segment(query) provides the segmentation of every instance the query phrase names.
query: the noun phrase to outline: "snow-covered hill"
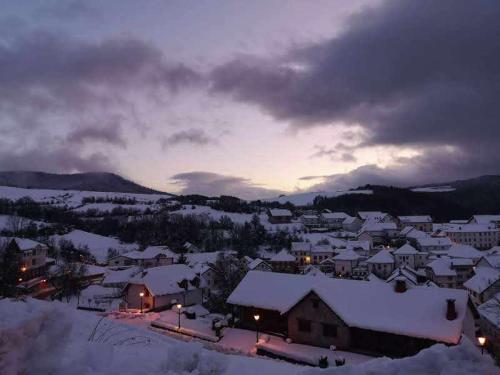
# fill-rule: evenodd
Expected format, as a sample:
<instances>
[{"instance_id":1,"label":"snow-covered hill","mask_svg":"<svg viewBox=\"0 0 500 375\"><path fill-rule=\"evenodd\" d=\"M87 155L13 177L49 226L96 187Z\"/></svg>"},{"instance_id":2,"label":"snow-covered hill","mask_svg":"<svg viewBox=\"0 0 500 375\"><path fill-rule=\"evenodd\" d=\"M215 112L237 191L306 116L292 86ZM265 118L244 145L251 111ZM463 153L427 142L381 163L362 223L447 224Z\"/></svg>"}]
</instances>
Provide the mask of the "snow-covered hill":
<instances>
[{"instance_id":1,"label":"snow-covered hill","mask_svg":"<svg viewBox=\"0 0 500 375\"><path fill-rule=\"evenodd\" d=\"M332 197L336 197L349 194L373 194L373 190L345 190L347 191L325 192L309 192L299 193L287 195L282 195L275 198L261 200L268 202L278 202L282 204L289 202L297 206L302 206L311 205L317 196Z\"/></svg>"}]
</instances>

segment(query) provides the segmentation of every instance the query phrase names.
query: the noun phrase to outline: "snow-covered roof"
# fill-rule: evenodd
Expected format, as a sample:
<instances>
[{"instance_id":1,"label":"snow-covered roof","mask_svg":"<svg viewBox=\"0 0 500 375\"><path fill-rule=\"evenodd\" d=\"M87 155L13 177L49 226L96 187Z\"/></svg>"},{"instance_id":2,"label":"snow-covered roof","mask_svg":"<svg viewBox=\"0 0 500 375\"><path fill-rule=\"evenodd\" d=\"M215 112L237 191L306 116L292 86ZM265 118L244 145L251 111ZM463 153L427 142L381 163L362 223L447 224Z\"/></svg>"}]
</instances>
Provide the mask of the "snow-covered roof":
<instances>
[{"instance_id":1,"label":"snow-covered roof","mask_svg":"<svg viewBox=\"0 0 500 375\"><path fill-rule=\"evenodd\" d=\"M187 261L187 262L190 266L194 266L197 264L202 264L215 263L220 253L224 253L228 255L232 255L235 253L232 251L216 251L214 252L209 252L191 253L185 254Z\"/></svg>"},{"instance_id":2,"label":"snow-covered roof","mask_svg":"<svg viewBox=\"0 0 500 375\"><path fill-rule=\"evenodd\" d=\"M123 254L123 256L132 259L152 259L161 256L169 258L177 259L177 254L173 253L167 246L149 246L143 251L138 251L140 250L133 251Z\"/></svg>"},{"instance_id":3,"label":"snow-covered roof","mask_svg":"<svg viewBox=\"0 0 500 375\"><path fill-rule=\"evenodd\" d=\"M421 238L428 237L430 236L426 233L422 231L418 230L413 227L409 226L406 226L401 230L400 235L404 237L418 239L416 238Z\"/></svg>"},{"instance_id":4,"label":"snow-covered roof","mask_svg":"<svg viewBox=\"0 0 500 375\"><path fill-rule=\"evenodd\" d=\"M287 209L270 209L269 212L270 215L274 217L291 217L292 215L291 211Z\"/></svg>"},{"instance_id":5,"label":"snow-covered roof","mask_svg":"<svg viewBox=\"0 0 500 375\"><path fill-rule=\"evenodd\" d=\"M482 317L486 319L490 322L496 327L500 329L500 293L497 293L494 297L477 307L479 313Z\"/></svg>"},{"instance_id":6,"label":"snow-covered roof","mask_svg":"<svg viewBox=\"0 0 500 375\"><path fill-rule=\"evenodd\" d=\"M352 261L357 260L361 258L361 256L357 254L354 250L350 249L346 249L334 257L333 259L337 261Z\"/></svg>"},{"instance_id":7,"label":"snow-covered roof","mask_svg":"<svg viewBox=\"0 0 500 375\"><path fill-rule=\"evenodd\" d=\"M366 251L369 251L371 247L371 242L366 240L348 240L346 246L347 248L354 249L362 249Z\"/></svg>"},{"instance_id":8,"label":"snow-covered roof","mask_svg":"<svg viewBox=\"0 0 500 375\"><path fill-rule=\"evenodd\" d=\"M439 258L434 260L427 264L427 267L431 268L433 272L436 276L456 276L457 274L455 270L451 268L452 264L452 262L450 258Z\"/></svg>"},{"instance_id":9,"label":"snow-covered roof","mask_svg":"<svg viewBox=\"0 0 500 375\"><path fill-rule=\"evenodd\" d=\"M394 262L394 258L390 251L384 250L382 250L367 260L367 263L380 264L393 264Z\"/></svg>"},{"instance_id":10,"label":"snow-covered roof","mask_svg":"<svg viewBox=\"0 0 500 375\"><path fill-rule=\"evenodd\" d=\"M350 224L354 223L357 219L357 217L353 217L349 216L348 217L344 219L343 224Z\"/></svg>"},{"instance_id":11,"label":"snow-covered roof","mask_svg":"<svg viewBox=\"0 0 500 375\"><path fill-rule=\"evenodd\" d=\"M302 273L304 275L312 276L317 277L326 277L326 275L317 267L313 265L309 265L305 267Z\"/></svg>"},{"instance_id":12,"label":"snow-covered roof","mask_svg":"<svg viewBox=\"0 0 500 375\"><path fill-rule=\"evenodd\" d=\"M453 244L447 251L447 252L450 257L457 258L465 258L472 259L476 260L482 258L484 254L480 251L469 245L461 244Z\"/></svg>"},{"instance_id":13,"label":"snow-covered roof","mask_svg":"<svg viewBox=\"0 0 500 375\"><path fill-rule=\"evenodd\" d=\"M332 254L336 252L332 247L331 245L315 245L311 248L311 252L314 253L328 253Z\"/></svg>"},{"instance_id":14,"label":"snow-covered roof","mask_svg":"<svg viewBox=\"0 0 500 375\"><path fill-rule=\"evenodd\" d=\"M480 224L487 224L500 221L500 215L473 215L473 217L472 219L475 223Z\"/></svg>"},{"instance_id":15,"label":"snow-covered roof","mask_svg":"<svg viewBox=\"0 0 500 375\"><path fill-rule=\"evenodd\" d=\"M488 255L483 257L486 262L492 267L498 269L500 269L500 254L496 255Z\"/></svg>"},{"instance_id":16,"label":"snow-covered roof","mask_svg":"<svg viewBox=\"0 0 500 375\"><path fill-rule=\"evenodd\" d=\"M374 222L370 221L366 223L365 223L360 230L360 233L367 232L380 232L390 230L397 230L397 224L391 222L387 223L383 222Z\"/></svg>"},{"instance_id":17,"label":"snow-covered roof","mask_svg":"<svg viewBox=\"0 0 500 375\"><path fill-rule=\"evenodd\" d=\"M412 284L417 286L417 277L416 273L412 272L407 268L404 266L402 267L396 268L387 279L386 282L389 283L397 279L400 280L404 280L408 281Z\"/></svg>"},{"instance_id":18,"label":"snow-covered roof","mask_svg":"<svg viewBox=\"0 0 500 375\"><path fill-rule=\"evenodd\" d=\"M254 259L252 262L248 264L248 268L251 270L253 270L262 263L263 263L267 265L267 263L263 260L259 258ZM269 264L268 267L270 267Z\"/></svg>"},{"instance_id":19,"label":"snow-covered roof","mask_svg":"<svg viewBox=\"0 0 500 375\"><path fill-rule=\"evenodd\" d=\"M287 312L311 291L316 293L348 326L421 338L457 344L460 339L464 319L466 314L468 295L466 291L446 288L431 288L415 286L402 293L396 293L392 285L385 283L329 278L322 278L300 275L266 272L250 271L229 297L227 302L231 304L253 307L277 311L283 314ZM450 321L446 319L446 299L454 299L458 315L457 319Z\"/></svg>"},{"instance_id":20,"label":"snow-covered roof","mask_svg":"<svg viewBox=\"0 0 500 375\"><path fill-rule=\"evenodd\" d=\"M414 247L407 243L399 248L392 253L395 255L415 255L419 253Z\"/></svg>"},{"instance_id":21,"label":"snow-covered roof","mask_svg":"<svg viewBox=\"0 0 500 375\"><path fill-rule=\"evenodd\" d=\"M309 252L311 249L312 244L309 242L292 242L291 245L291 251L298 251Z\"/></svg>"},{"instance_id":22,"label":"snow-covered roof","mask_svg":"<svg viewBox=\"0 0 500 375\"><path fill-rule=\"evenodd\" d=\"M451 240L447 237L426 237L422 238L417 238L417 242L420 246L424 247L437 246L450 246L453 244Z\"/></svg>"},{"instance_id":23,"label":"snow-covered roof","mask_svg":"<svg viewBox=\"0 0 500 375\"><path fill-rule=\"evenodd\" d=\"M321 217L324 219L328 220L329 219L333 220L336 219L345 219L351 216L343 212L323 212L325 213L321 213Z\"/></svg>"},{"instance_id":24,"label":"snow-covered roof","mask_svg":"<svg viewBox=\"0 0 500 375\"><path fill-rule=\"evenodd\" d=\"M382 220L386 216L389 214L378 211L360 211L359 210L358 215L361 219L368 221L375 221Z\"/></svg>"},{"instance_id":25,"label":"snow-covered roof","mask_svg":"<svg viewBox=\"0 0 500 375\"><path fill-rule=\"evenodd\" d=\"M477 293L482 293L492 285L496 283L500 278L500 271L493 268L485 267L477 267L475 270L475 275L464 283L464 286L468 289L473 291Z\"/></svg>"},{"instance_id":26,"label":"snow-covered roof","mask_svg":"<svg viewBox=\"0 0 500 375\"><path fill-rule=\"evenodd\" d=\"M496 232L500 230L493 224L445 224L441 229L445 232L449 233L462 232L472 233L479 232Z\"/></svg>"},{"instance_id":27,"label":"snow-covered roof","mask_svg":"<svg viewBox=\"0 0 500 375\"><path fill-rule=\"evenodd\" d=\"M30 250L38 246L46 247L47 246L41 243L40 242L25 238L13 237L14 238L10 238L10 240L14 240L21 251L25 251Z\"/></svg>"},{"instance_id":28,"label":"snow-covered roof","mask_svg":"<svg viewBox=\"0 0 500 375\"><path fill-rule=\"evenodd\" d=\"M182 264L177 264L173 265L150 268L135 276L128 280L130 284L144 284L154 296L158 296L182 292L185 290L177 284L184 279L193 280L196 276L193 270L187 266ZM195 289L189 282L188 284L188 289Z\"/></svg>"},{"instance_id":29,"label":"snow-covered roof","mask_svg":"<svg viewBox=\"0 0 500 375\"><path fill-rule=\"evenodd\" d=\"M398 216L398 218L401 222L406 223L432 223L432 218L428 215L412 215L408 216Z\"/></svg>"},{"instance_id":30,"label":"snow-covered roof","mask_svg":"<svg viewBox=\"0 0 500 375\"><path fill-rule=\"evenodd\" d=\"M117 271L112 270L108 271L108 272L103 281L102 284L106 285L107 284L115 284L124 283L128 282L131 278L141 271L140 267L134 266L136 267L132 267L122 270L115 270Z\"/></svg>"},{"instance_id":31,"label":"snow-covered roof","mask_svg":"<svg viewBox=\"0 0 500 375\"><path fill-rule=\"evenodd\" d=\"M296 260L295 256L294 256L287 251L286 249L283 249L271 258L271 262L293 262Z\"/></svg>"}]
</instances>

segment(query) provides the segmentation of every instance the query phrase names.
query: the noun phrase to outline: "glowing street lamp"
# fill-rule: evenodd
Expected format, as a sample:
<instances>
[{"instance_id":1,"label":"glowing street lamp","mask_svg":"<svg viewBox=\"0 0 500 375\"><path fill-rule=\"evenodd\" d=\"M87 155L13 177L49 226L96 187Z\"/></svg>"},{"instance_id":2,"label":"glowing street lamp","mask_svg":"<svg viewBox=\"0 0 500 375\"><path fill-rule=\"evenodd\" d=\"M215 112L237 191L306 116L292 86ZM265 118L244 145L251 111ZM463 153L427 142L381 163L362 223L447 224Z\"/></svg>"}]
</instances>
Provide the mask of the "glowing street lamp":
<instances>
[{"instance_id":1,"label":"glowing street lamp","mask_svg":"<svg viewBox=\"0 0 500 375\"><path fill-rule=\"evenodd\" d=\"M23 266L22 268L21 266L21 272L26 272L27 268L28 267Z\"/></svg>"},{"instance_id":2,"label":"glowing street lamp","mask_svg":"<svg viewBox=\"0 0 500 375\"><path fill-rule=\"evenodd\" d=\"M254 319L256 323L256 341L258 344L259 339L258 322L260 318L260 315L256 314L254 315Z\"/></svg>"},{"instance_id":3,"label":"glowing street lamp","mask_svg":"<svg viewBox=\"0 0 500 375\"><path fill-rule=\"evenodd\" d=\"M141 301L141 303L140 312L143 313L143 302L144 292L140 292L139 294Z\"/></svg>"},{"instance_id":4,"label":"glowing street lamp","mask_svg":"<svg viewBox=\"0 0 500 375\"><path fill-rule=\"evenodd\" d=\"M481 353L484 354L484 346L486 342L486 338L484 336L480 336L476 339L478 339L479 344L481 347Z\"/></svg>"},{"instance_id":5,"label":"glowing street lamp","mask_svg":"<svg viewBox=\"0 0 500 375\"><path fill-rule=\"evenodd\" d=\"M180 322L181 312L182 304L178 303L177 302L176 306L178 310L178 329L179 331L181 327Z\"/></svg>"}]
</instances>

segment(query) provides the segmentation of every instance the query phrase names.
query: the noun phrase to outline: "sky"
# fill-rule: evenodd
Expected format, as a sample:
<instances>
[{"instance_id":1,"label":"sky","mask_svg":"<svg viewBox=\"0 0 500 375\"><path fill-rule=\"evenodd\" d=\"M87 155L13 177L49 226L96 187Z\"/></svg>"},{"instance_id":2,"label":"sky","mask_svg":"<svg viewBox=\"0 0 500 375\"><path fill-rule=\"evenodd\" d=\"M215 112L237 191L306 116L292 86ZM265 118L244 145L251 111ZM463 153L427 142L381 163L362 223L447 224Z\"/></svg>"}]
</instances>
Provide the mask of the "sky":
<instances>
[{"instance_id":1,"label":"sky","mask_svg":"<svg viewBox=\"0 0 500 375\"><path fill-rule=\"evenodd\" d=\"M0 21L0 170L31 170L62 173L101 171L118 173L148 187L174 193L227 194L249 199L265 198L291 192L340 190L369 184L418 185L499 173L500 113L500 50L498 46L500 1L430 0L268 0L96 1L3 1Z\"/></svg>"}]
</instances>

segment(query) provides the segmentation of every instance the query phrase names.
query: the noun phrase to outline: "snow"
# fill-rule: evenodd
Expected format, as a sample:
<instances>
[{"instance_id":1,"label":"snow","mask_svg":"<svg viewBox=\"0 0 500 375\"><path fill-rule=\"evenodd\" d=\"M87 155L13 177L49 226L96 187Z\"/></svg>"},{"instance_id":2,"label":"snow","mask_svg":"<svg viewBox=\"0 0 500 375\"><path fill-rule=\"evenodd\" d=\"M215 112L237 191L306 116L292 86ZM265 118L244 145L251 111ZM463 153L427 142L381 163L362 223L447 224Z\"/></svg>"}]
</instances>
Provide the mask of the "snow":
<instances>
[{"instance_id":1,"label":"snow","mask_svg":"<svg viewBox=\"0 0 500 375\"><path fill-rule=\"evenodd\" d=\"M141 271L141 267L132 267L122 270L109 270L106 275L102 283L104 286L109 285L124 284L128 282L130 278L131 278Z\"/></svg>"},{"instance_id":2,"label":"snow","mask_svg":"<svg viewBox=\"0 0 500 375\"><path fill-rule=\"evenodd\" d=\"M229 297L227 302L236 305L250 306L277 311L284 314L312 290L349 326L409 336L456 344L459 340L466 314L468 295L466 291L440 288L414 287L403 293L395 293L391 284L352 280L315 277L267 272L250 271ZM458 318L449 322L445 317L447 299L455 299Z\"/></svg>"},{"instance_id":3,"label":"snow","mask_svg":"<svg viewBox=\"0 0 500 375\"><path fill-rule=\"evenodd\" d=\"M500 215L473 215L473 220L478 224L490 224L493 222L499 222L500 220Z\"/></svg>"},{"instance_id":4,"label":"snow","mask_svg":"<svg viewBox=\"0 0 500 375\"><path fill-rule=\"evenodd\" d=\"M383 249L367 260L367 263L382 264L392 264L394 263L394 259L393 255L388 251Z\"/></svg>"},{"instance_id":5,"label":"snow","mask_svg":"<svg viewBox=\"0 0 500 375\"><path fill-rule=\"evenodd\" d=\"M133 259L152 259L158 256L163 256L169 258L177 259L177 254L173 253L167 246L150 246L142 251L137 250L131 251L123 255L128 258Z\"/></svg>"},{"instance_id":6,"label":"snow","mask_svg":"<svg viewBox=\"0 0 500 375\"><path fill-rule=\"evenodd\" d=\"M398 216L398 218L401 222L408 223L432 223L432 219L430 216L426 215L412 215L410 216Z\"/></svg>"},{"instance_id":7,"label":"snow","mask_svg":"<svg viewBox=\"0 0 500 375\"><path fill-rule=\"evenodd\" d=\"M38 246L46 247L47 246L41 243L40 242L25 238L13 237L2 237L9 240L14 240L21 251L25 251L33 249Z\"/></svg>"},{"instance_id":8,"label":"snow","mask_svg":"<svg viewBox=\"0 0 500 375\"><path fill-rule=\"evenodd\" d=\"M81 213L85 213L89 210L95 210L101 213L110 213L113 209L118 208L128 210L132 210L140 212L144 212L148 209L154 211L159 210L160 206L156 204L140 204L142 203L134 204L119 204L106 202L104 203L89 203L82 206L77 207L72 210L74 212Z\"/></svg>"},{"instance_id":9,"label":"snow","mask_svg":"<svg viewBox=\"0 0 500 375\"><path fill-rule=\"evenodd\" d=\"M193 342L185 343L147 329L143 326L126 325L117 320L103 319L96 328L99 317L92 313L77 311L66 305L56 302L51 303L29 299L25 302L4 299L0 301L0 328L2 332L0 372L4 375L31 374L53 374L102 375L107 374L158 375L162 374L177 375L228 375L232 374L245 375L265 374L282 375L314 375L318 374L333 375L423 375L498 375L498 370L488 356L484 355L467 340L454 347L436 345L413 357L396 360L385 358L375 359L364 364L346 366L324 370L294 365L280 361L236 355L227 355L204 349L201 344ZM224 337L225 344L236 349L240 347L245 348L255 343L255 332L232 329Z\"/></svg>"},{"instance_id":10,"label":"snow","mask_svg":"<svg viewBox=\"0 0 500 375\"><path fill-rule=\"evenodd\" d=\"M270 209L269 212L270 215L274 217L291 217L292 215L291 211L287 209Z\"/></svg>"},{"instance_id":11,"label":"snow","mask_svg":"<svg viewBox=\"0 0 500 375\"><path fill-rule=\"evenodd\" d=\"M455 258L466 258L474 260L477 260L481 258L484 254L470 245L460 244L453 244L447 251L448 256Z\"/></svg>"},{"instance_id":12,"label":"snow","mask_svg":"<svg viewBox=\"0 0 500 375\"><path fill-rule=\"evenodd\" d=\"M497 293L494 297L479 306L478 307L478 311L481 316L482 317L490 322L496 327L500 329L500 293Z\"/></svg>"},{"instance_id":13,"label":"snow","mask_svg":"<svg viewBox=\"0 0 500 375\"><path fill-rule=\"evenodd\" d=\"M500 272L494 268L484 267L476 267L475 275L464 283L464 287L477 293L482 293L488 288L500 279Z\"/></svg>"},{"instance_id":14,"label":"snow","mask_svg":"<svg viewBox=\"0 0 500 375\"><path fill-rule=\"evenodd\" d=\"M393 254L398 255L414 255L418 254L418 251L412 246L407 243L399 248L393 252Z\"/></svg>"},{"instance_id":15,"label":"snow","mask_svg":"<svg viewBox=\"0 0 500 375\"><path fill-rule=\"evenodd\" d=\"M435 260L434 260L427 264L427 268L428 266L433 272L436 276L457 276L457 274L455 270L451 268L452 262L453 261L449 258L439 258Z\"/></svg>"},{"instance_id":16,"label":"snow","mask_svg":"<svg viewBox=\"0 0 500 375\"><path fill-rule=\"evenodd\" d=\"M248 265L248 269L251 270L255 269L257 267L262 263L268 264L266 262L259 258L256 258L256 259L249 263ZM268 267L270 267L269 265Z\"/></svg>"},{"instance_id":17,"label":"snow","mask_svg":"<svg viewBox=\"0 0 500 375\"><path fill-rule=\"evenodd\" d=\"M334 197L338 197L343 195L354 194L373 194L373 190L344 190L346 191L326 192L311 192L299 193L287 195L282 195L278 197L274 198L266 199L262 199L262 201L267 202L277 202L281 204L285 204L289 202L296 206L304 206L313 204L315 198L319 196L330 198Z\"/></svg>"},{"instance_id":18,"label":"snow","mask_svg":"<svg viewBox=\"0 0 500 375\"><path fill-rule=\"evenodd\" d=\"M145 285L151 293L152 295L157 296L184 292L185 290L178 285L178 282L182 281L183 279L192 280L197 276L190 267L182 264L173 264L175 265L162 266L150 268L147 269L133 277L129 281L130 284L136 284ZM189 282L188 284L188 289L195 289Z\"/></svg>"},{"instance_id":19,"label":"snow","mask_svg":"<svg viewBox=\"0 0 500 375\"><path fill-rule=\"evenodd\" d=\"M273 257L271 258L271 262L293 262L296 260L295 256L291 255L286 249L284 249L279 252Z\"/></svg>"},{"instance_id":20,"label":"snow","mask_svg":"<svg viewBox=\"0 0 500 375\"><path fill-rule=\"evenodd\" d=\"M334 257L333 259L336 261L353 261L357 260L361 258L361 256L357 254L354 250L350 249L346 249L348 250L343 251L339 254Z\"/></svg>"},{"instance_id":21,"label":"snow","mask_svg":"<svg viewBox=\"0 0 500 375\"><path fill-rule=\"evenodd\" d=\"M441 192L448 192L455 191L456 189L450 186L435 186L433 187L429 187L415 188L411 189L411 191L416 192L424 192L428 193Z\"/></svg>"},{"instance_id":22,"label":"snow","mask_svg":"<svg viewBox=\"0 0 500 375\"><path fill-rule=\"evenodd\" d=\"M37 221L22 217L19 217L11 215L0 215L0 231L5 230L13 230L11 222L13 219L15 223L19 223L19 228L17 229L22 229L26 228L29 224L35 224L39 228L40 228L52 225L41 221Z\"/></svg>"},{"instance_id":23,"label":"snow","mask_svg":"<svg viewBox=\"0 0 500 375\"><path fill-rule=\"evenodd\" d=\"M105 263L107 260L108 249L114 249L121 253L125 253L137 249L139 246L135 244L125 244L114 238L104 236L80 230L75 230L63 235L55 235L51 237L58 246L60 240L63 239L71 241L75 247L81 247L87 246L89 251L96 259L98 263Z\"/></svg>"},{"instance_id":24,"label":"snow","mask_svg":"<svg viewBox=\"0 0 500 375\"><path fill-rule=\"evenodd\" d=\"M431 247L435 246L444 247L451 247L453 243L452 242L448 237L426 237L424 238L417 238L417 243L422 247Z\"/></svg>"},{"instance_id":25,"label":"snow","mask_svg":"<svg viewBox=\"0 0 500 375\"><path fill-rule=\"evenodd\" d=\"M91 197L109 199L114 199L118 198L123 199L134 199L140 203L156 202L160 199L167 199L173 197L168 194L144 194L128 193L106 192L67 190L37 189L28 189L4 186L0 186L0 197L15 200L25 197L29 197L37 202L72 207L76 207L82 205L82 199Z\"/></svg>"}]
</instances>

